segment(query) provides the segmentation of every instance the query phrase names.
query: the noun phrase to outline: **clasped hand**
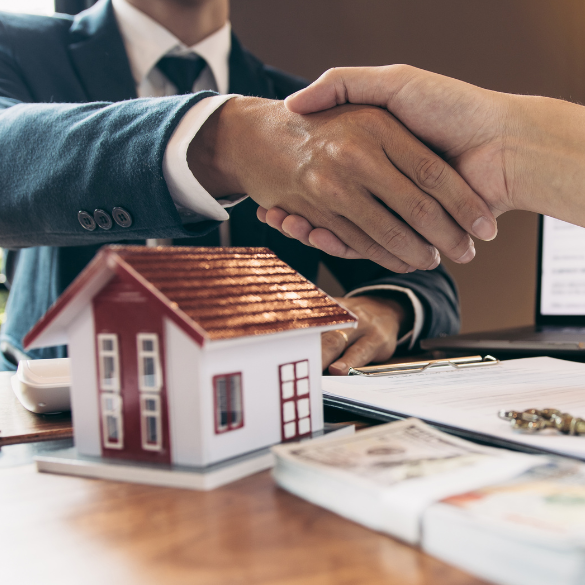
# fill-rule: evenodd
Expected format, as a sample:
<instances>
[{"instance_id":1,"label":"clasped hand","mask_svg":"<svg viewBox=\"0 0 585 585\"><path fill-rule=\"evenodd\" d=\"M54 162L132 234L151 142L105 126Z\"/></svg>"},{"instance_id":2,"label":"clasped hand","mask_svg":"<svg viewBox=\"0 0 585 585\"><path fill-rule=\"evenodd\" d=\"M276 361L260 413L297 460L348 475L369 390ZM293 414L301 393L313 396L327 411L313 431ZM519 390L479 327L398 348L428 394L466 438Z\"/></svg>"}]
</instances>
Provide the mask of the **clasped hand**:
<instances>
[{"instance_id":1,"label":"clasped hand","mask_svg":"<svg viewBox=\"0 0 585 585\"><path fill-rule=\"evenodd\" d=\"M289 112L282 102L253 98L238 97L230 100L207 121L191 144L188 154L190 167L204 188L217 198L240 193L248 194L264 209L277 208L288 214L304 218L312 227L326 230L336 238L346 257L359 257L371 260L395 272L408 272L418 269L434 269L440 262L439 251L456 262L468 262L475 256L475 250L469 232L484 240L494 237L496 230L495 220L488 206L446 162L416 138L396 118L380 107L346 105L304 116Z\"/></svg>"}]
</instances>

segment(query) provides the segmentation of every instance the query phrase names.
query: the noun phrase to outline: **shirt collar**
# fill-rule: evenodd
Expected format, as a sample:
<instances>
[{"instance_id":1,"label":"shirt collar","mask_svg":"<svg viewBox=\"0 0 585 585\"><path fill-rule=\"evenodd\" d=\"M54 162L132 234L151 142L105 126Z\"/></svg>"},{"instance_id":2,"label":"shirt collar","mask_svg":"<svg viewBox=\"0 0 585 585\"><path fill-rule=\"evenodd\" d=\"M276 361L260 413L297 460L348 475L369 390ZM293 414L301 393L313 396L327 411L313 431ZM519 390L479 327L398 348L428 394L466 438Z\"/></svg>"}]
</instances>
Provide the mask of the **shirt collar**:
<instances>
[{"instance_id":1,"label":"shirt collar","mask_svg":"<svg viewBox=\"0 0 585 585\"><path fill-rule=\"evenodd\" d=\"M229 80L229 57L231 50L231 25L228 21L224 26L198 43L190 47L185 45L170 32L153 19L124 0L112 0L115 15L125 45L134 79L138 86L147 77L160 58L168 54L179 55L194 53L205 59L215 79L219 93L224 94L228 92Z\"/></svg>"}]
</instances>

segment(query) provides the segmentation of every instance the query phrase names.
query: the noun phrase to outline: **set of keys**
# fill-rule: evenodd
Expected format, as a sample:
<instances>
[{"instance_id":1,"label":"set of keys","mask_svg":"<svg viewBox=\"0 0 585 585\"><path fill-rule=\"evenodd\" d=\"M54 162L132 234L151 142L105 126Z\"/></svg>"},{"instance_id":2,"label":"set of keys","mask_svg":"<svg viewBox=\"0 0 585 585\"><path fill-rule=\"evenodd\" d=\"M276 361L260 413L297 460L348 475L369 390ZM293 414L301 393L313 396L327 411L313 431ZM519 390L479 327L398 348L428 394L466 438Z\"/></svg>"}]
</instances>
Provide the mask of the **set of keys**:
<instances>
[{"instance_id":1,"label":"set of keys","mask_svg":"<svg viewBox=\"0 0 585 585\"><path fill-rule=\"evenodd\" d=\"M568 435L585 435L585 419L576 417L555 409L528 409L523 411L504 410L500 410L498 414L499 418L510 421L511 425L514 430L531 433L541 431L547 429L553 429Z\"/></svg>"}]
</instances>

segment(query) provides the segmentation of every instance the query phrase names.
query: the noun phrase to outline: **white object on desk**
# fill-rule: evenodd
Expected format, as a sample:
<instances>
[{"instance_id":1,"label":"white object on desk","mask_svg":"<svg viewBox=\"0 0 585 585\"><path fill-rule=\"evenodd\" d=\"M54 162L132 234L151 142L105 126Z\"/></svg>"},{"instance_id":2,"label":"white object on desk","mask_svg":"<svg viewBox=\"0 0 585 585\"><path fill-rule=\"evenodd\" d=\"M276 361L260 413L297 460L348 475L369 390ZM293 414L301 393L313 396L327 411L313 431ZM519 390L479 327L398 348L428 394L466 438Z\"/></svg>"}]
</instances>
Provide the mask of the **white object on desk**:
<instances>
[{"instance_id":1,"label":"white object on desk","mask_svg":"<svg viewBox=\"0 0 585 585\"><path fill-rule=\"evenodd\" d=\"M71 410L70 393L70 358L60 358L58 359L30 360L20 360L17 372L11 379L13 389L18 399L25 408L34 413L53 413Z\"/></svg>"}]
</instances>

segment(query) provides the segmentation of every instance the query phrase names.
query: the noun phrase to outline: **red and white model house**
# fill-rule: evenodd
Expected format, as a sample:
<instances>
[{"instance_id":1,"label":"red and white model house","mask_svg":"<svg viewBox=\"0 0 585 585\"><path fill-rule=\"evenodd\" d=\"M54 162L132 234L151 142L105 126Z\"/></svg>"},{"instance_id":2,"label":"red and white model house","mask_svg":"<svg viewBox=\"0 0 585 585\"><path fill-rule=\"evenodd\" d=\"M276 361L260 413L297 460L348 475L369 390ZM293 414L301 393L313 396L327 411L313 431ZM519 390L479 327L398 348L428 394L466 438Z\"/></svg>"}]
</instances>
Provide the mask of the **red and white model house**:
<instances>
[{"instance_id":1,"label":"red and white model house","mask_svg":"<svg viewBox=\"0 0 585 585\"><path fill-rule=\"evenodd\" d=\"M25 337L26 348L67 344L71 362L71 396L76 450L80 455L183 466L202 467L270 446L284 440L293 440L323 429L320 333L327 330L355 326L355 317L265 248L203 248L112 246L104 248Z\"/></svg>"}]
</instances>

